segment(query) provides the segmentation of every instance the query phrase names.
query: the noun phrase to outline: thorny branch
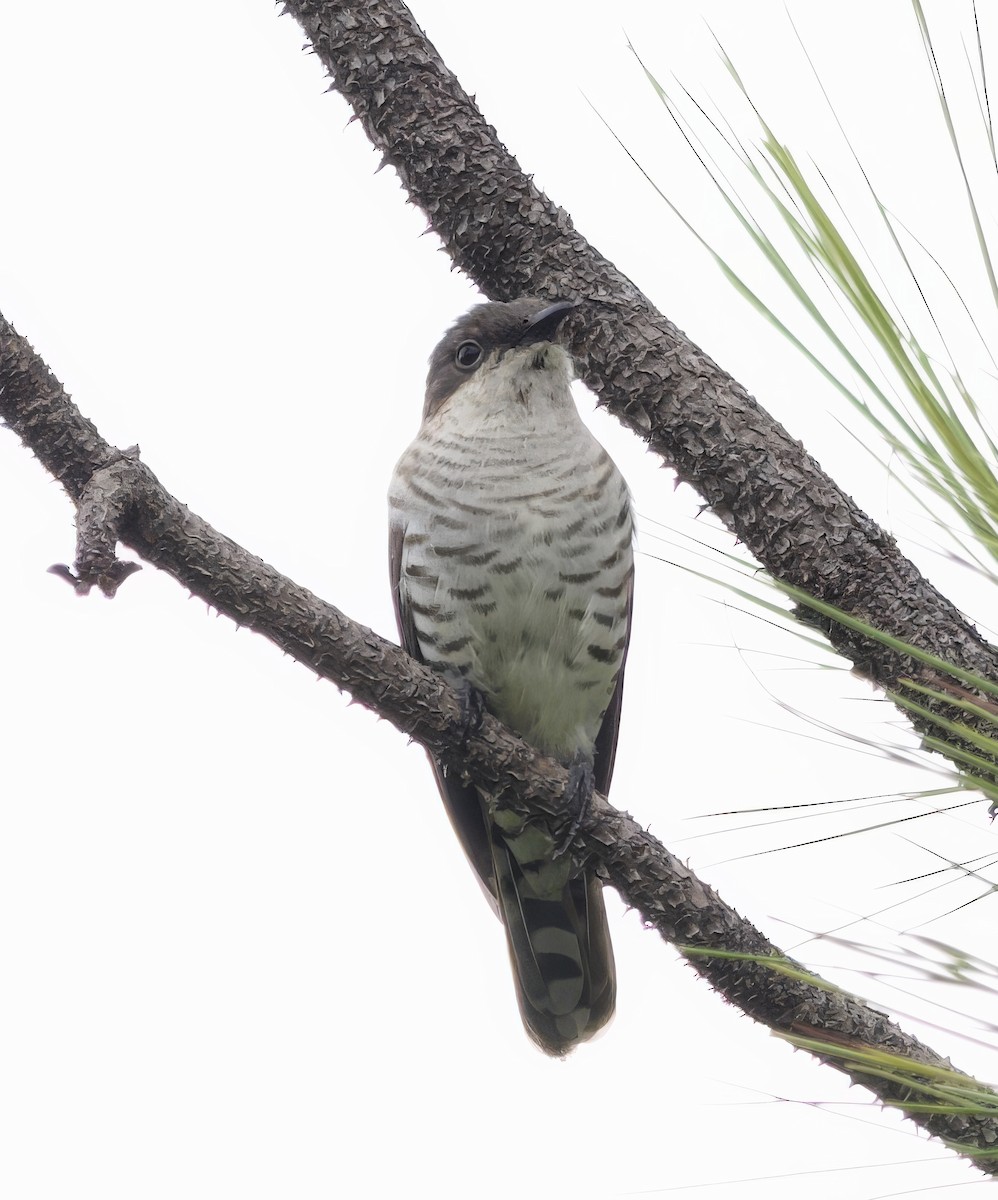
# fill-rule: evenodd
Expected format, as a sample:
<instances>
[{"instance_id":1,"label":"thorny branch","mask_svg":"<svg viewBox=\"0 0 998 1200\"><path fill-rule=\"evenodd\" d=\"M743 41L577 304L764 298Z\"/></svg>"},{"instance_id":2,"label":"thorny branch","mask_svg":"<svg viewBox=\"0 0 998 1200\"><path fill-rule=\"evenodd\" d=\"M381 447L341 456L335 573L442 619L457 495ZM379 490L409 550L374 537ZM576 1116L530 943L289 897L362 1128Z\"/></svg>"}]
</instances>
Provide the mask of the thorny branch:
<instances>
[{"instance_id":1,"label":"thorny branch","mask_svg":"<svg viewBox=\"0 0 998 1200\"><path fill-rule=\"evenodd\" d=\"M491 299L508 300L527 293L596 301L597 319L565 326L583 378L601 402L692 486L772 576L896 638L984 678L998 680L998 652L901 553L893 539L844 494L802 447L736 382L655 308L641 291L576 230L569 215L533 185L399 0L286 0L282 7L299 21L313 49L387 164L395 169L412 201L424 211L451 258ZM924 697L905 691L904 679L932 687L936 681L928 667L810 611L808 617L857 668L885 689L924 703ZM917 728L940 735L930 722L908 712ZM942 717L959 718L957 710L935 702Z\"/></svg>"}]
</instances>

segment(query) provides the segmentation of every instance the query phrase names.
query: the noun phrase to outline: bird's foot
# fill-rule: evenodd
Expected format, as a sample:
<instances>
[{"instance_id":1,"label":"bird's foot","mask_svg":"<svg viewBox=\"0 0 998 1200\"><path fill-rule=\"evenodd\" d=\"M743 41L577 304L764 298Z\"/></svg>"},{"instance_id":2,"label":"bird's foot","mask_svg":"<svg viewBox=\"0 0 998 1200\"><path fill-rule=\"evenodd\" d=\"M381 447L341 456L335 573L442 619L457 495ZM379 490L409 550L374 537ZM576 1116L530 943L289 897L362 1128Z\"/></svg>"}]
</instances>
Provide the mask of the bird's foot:
<instances>
[{"instance_id":1,"label":"bird's foot","mask_svg":"<svg viewBox=\"0 0 998 1200\"><path fill-rule=\"evenodd\" d=\"M469 741L480 729L484 715L487 710L484 694L470 683L467 679L461 677L450 681L458 694L460 705L461 741L461 749L466 750Z\"/></svg>"},{"instance_id":2,"label":"bird's foot","mask_svg":"<svg viewBox=\"0 0 998 1200\"><path fill-rule=\"evenodd\" d=\"M595 789L595 780L592 760L579 754L568 764L569 772L569 780L565 796L570 819L565 835L555 846L552 858L559 858L568 850L588 812Z\"/></svg>"}]
</instances>

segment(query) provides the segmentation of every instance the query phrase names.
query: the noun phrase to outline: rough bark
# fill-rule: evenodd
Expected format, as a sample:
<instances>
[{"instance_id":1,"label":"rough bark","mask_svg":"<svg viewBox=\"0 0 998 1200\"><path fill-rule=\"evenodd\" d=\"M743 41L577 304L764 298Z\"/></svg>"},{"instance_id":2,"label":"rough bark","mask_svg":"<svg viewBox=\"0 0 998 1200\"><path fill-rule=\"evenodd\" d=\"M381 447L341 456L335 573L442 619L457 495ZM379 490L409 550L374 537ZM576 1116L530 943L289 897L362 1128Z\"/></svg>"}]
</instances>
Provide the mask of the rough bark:
<instances>
[{"instance_id":1,"label":"rough bark","mask_svg":"<svg viewBox=\"0 0 998 1200\"><path fill-rule=\"evenodd\" d=\"M509 300L526 293L593 300L583 319L564 324L584 380L605 406L690 483L774 578L793 585L881 631L984 678L998 681L998 652L900 552L894 540L837 487L799 443L734 380L697 347L576 230L568 214L536 188L431 45L401 0L286 0L282 7L299 21L331 79L443 243L452 260L492 299ZM939 689L939 673L812 612L809 619L827 633L835 648L875 683L903 695L906 677ZM937 704L943 717L959 718L957 710ZM952 733L932 733L967 749ZM917 716L913 722L924 732L931 727Z\"/></svg>"}]
</instances>

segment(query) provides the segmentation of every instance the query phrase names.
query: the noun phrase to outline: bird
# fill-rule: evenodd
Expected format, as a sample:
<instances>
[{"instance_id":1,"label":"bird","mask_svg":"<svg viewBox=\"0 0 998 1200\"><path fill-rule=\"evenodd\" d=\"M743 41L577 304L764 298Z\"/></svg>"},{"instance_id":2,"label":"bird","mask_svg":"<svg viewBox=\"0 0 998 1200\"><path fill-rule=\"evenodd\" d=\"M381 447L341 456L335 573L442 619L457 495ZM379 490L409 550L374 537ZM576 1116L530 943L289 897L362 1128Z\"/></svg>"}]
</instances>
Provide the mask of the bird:
<instances>
[{"instance_id":1,"label":"bird","mask_svg":"<svg viewBox=\"0 0 998 1200\"><path fill-rule=\"evenodd\" d=\"M575 362L557 339L564 318L584 307L575 301L527 296L474 306L450 327L431 354L420 430L396 465L389 492L389 561L399 639L407 652L455 683L473 713L476 702L540 751L569 766L565 822L578 821L594 789L607 794L614 764L632 611L634 530L630 492L615 463L582 421L571 392ZM519 1010L527 1033L544 1052L560 1058L608 1024L615 1008L616 974L601 883L592 865L578 868L553 831L540 822L490 816L486 799L471 785L430 758L453 827L493 909L504 924Z\"/></svg>"}]
</instances>

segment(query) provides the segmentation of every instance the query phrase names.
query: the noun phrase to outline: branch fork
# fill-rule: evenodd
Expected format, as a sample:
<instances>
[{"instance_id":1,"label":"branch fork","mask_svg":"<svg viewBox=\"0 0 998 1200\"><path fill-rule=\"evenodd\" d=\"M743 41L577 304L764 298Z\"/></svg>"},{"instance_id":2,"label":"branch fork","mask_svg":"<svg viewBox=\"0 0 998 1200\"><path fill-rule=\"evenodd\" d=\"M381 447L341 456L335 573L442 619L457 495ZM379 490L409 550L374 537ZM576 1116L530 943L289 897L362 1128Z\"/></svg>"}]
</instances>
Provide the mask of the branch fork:
<instances>
[{"instance_id":1,"label":"branch fork","mask_svg":"<svg viewBox=\"0 0 998 1200\"><path fill-rule=\"evenodd\" d=\"M135 445L122 450L113 447L107 462L93 472L76 501L77 516L76 520L77 542L74 569L65 564L55 564L48 570L71 584L78 595L88 595L94 585L108 598L113 598L121 584L132 574L142 569L138 562L118 560L116 552L123 528L135 512L139 496L148 483L147 472L139 460L139 447Z\"/></svg>"}]
</instances>

